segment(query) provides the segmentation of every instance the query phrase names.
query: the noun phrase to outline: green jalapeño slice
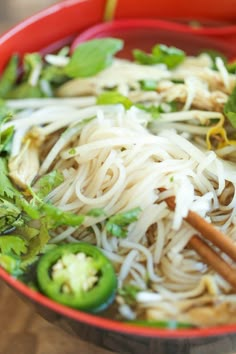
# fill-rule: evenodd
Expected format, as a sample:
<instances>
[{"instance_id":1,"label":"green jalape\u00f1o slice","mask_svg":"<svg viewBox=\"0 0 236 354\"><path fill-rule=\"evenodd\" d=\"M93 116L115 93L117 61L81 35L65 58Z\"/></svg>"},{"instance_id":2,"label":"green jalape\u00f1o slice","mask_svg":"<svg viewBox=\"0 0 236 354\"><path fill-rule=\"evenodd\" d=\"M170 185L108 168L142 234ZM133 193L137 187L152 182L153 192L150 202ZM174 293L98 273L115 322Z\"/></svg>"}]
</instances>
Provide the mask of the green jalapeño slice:
<instances>
[{"instance_id":1,"label":"green jalape\u00f1o slice","mask_svg":"<svg viewBox=\"0 0 236 354\"><path fill-rule=\"evenodd\" d=\"M38 262L37 271L37 278L40 290L46 295L52 299L64 305L74 308L93 313L101 311L105 309L111 304L114 299L117 286L117 278L112 264L103 254L98 248L87 243L80 242L62 245L55 248L42 256Z\"/></svg>"}]
</instances>

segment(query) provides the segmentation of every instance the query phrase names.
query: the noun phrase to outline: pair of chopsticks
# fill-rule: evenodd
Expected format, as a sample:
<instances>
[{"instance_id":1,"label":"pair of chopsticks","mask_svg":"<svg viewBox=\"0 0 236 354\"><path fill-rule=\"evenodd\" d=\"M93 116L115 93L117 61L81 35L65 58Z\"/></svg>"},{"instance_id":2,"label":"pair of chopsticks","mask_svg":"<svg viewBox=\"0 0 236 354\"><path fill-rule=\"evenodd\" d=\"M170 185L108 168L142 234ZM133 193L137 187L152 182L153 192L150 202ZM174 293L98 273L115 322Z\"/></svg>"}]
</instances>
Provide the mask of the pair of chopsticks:
<instances>
[{"instance_id":1,"label":"pair of chopsticks","mask_svg":"<svg viewBox=\"0 0 236 354\"><path fill-rule=\"evenodd\" d=\"M236 270L230 265L213 249L210 246L204 239L205 238L217 247L221 251L229 256L232 260L236 261L236 246L229 236L228 236L217 229L211 224L201 217L196 213L192 211L189 211L188 215L183 219L187 222L196 230L200 233L202 237L194 234L188 243L201 257L205 263L206 262L209 265L229 283L236 291ZM168 206L171 210L175 210L175 197L169 197L165 199Z\"/></svg>"}]
</instances>

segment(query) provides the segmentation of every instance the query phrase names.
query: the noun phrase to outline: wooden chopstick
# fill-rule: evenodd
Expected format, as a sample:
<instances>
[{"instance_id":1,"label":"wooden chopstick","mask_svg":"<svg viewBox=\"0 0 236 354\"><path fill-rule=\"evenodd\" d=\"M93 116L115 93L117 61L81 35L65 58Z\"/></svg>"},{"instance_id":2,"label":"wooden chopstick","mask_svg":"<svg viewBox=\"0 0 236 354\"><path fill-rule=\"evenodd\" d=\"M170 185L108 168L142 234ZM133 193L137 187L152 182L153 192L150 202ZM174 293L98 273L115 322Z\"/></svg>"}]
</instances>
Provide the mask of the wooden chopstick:
<instances>
[{"instance_id":1,"label":"wooden chopstick","mask_svg":"<svg viewBox=\"0 0 236 354\"><path fill-rule=\"evenodd\" d=\"M203 236L210 241L225 253L232 259L236 262L236 247L234 243L229 236L228 236L217 229L196 213L190 210L188 214L184 219L186 221L198 231L200 232L202 236ZM170 197L165 199L166 202L168 206L171 210L175 210L175 199L174 197Z\"/></svg>"},{"instance_id":2,"label":"wooden chopstick","mask_svg":"<svg viewBox=\"0 0 236 354\"><path fill-rule=\"evenodd\" d=\"M223 252L229 256L232 260L236 261L236 246L230 237L220 231L196 213L192 211L189 211L188 215L183 219L187 222L196 230L206 239L219 248ZM209 265L229 283L236 291L236 270L223 259L216 251L211 248L209 244L197 235L193 235L188 244L198 253L205 262ZM171 210L175 210L175 197L172 196L165 199L168 206Z\"/></svg>"},{"instance_id":3,"label":"wooden chopstick","mask_svg":"<svg viewBox=\"0 0 236 354\"><path fill-rule=\"evenodd\" d=\"M214 250L202 239L199 236L195 235L189 240L188 244L200 255L203 260L204 261L209 265L229 283L230 283L232 287L236 290L236 270L235 270L225 261L220 257L218 253Z\"/></svg>"}]
</instances>

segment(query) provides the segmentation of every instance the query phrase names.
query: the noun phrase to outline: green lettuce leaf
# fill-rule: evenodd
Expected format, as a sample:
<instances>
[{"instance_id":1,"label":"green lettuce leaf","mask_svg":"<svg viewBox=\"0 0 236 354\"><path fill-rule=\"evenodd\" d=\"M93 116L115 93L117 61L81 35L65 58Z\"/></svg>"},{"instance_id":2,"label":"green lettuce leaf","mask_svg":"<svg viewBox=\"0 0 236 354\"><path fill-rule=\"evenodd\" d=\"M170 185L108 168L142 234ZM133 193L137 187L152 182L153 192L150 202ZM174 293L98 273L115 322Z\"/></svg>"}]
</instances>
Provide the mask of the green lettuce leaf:
<instances>
[{"instance_id":1,"label":"green lettuce leaf","mask_svg":"<svg viewBox=\"0 0 236 354\"><path fill-rule=\"evenodd\" d=\"M112 38L105 38L103 39L96 39L85 42L79 45L75 50L68 64L65 68L65 72L68 76L72 78L81 77L89 77L95 75L111 65L113 60L113 56L119 51L123 48L123 41L118 39Z\"/></svg>"}]
</instances>

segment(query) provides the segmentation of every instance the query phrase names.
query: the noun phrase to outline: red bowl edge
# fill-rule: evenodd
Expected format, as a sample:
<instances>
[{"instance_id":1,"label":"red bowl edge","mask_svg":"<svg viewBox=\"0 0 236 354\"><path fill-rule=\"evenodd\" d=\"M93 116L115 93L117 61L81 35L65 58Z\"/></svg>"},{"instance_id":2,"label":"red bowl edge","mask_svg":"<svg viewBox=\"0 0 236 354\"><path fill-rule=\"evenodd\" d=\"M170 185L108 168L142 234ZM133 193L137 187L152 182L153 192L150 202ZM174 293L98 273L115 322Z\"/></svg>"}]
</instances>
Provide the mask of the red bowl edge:
<instances>
[{"instance_id":1,"label":"red bowl edge","mask_svg":"<svg viewBox=\"0 0 236 354\"><path fill-rule=\"evenodd\" d=\"M128 324L121 322L104 318L67 307L55 302L29 287L20 281L8 274L4 269L0 267L0 278L6 282L11 287L27 298L55 312L79 322L83 322L91 326L106 330L111 330L115 332L123 333L126 335L134 335L147 337L164 338L178 338L176 339L207 337L215 337L221 335L236 333L236 325L229 325L206 328L194 329L187 329L171 330L150 328Z\"/></svg>"}]
</instances>

